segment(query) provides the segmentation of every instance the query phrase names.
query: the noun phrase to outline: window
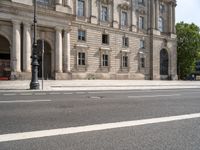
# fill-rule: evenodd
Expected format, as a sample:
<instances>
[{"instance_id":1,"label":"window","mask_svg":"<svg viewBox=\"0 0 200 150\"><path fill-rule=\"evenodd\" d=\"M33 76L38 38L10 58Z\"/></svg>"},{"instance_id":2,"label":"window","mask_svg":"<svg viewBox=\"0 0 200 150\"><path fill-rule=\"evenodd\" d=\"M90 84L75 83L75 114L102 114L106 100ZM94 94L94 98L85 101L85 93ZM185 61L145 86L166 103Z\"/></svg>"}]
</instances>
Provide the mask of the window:
<instances>
[{"instance_id":1,"label":"window","mask_svg":"<svg viewBox=\"0 0 200 150\"><path fill-rule=\"evenodd\" d=\"M128 37L124 37L122 38L123 46L124 47L128 47L129 45L129 38Z\"/></svg>"},{"instance_id":2,"label":"window","mask_svg":"<svg viewBox=\"0 0 200 150\"><path fill-rule=\"evenodd\" d=\"M140 29L144 29L144 17L140 16L139 19L139 27Z\"/></svg>"},{"instance_id":3,"label":"window","mask_svg":"<svg viewBox=\"0 0 200 150\"><path fill-rule=\"evenodd\" d=\"M128 66L128 56L124 55L123 57L122 55L122 67L127 68Z\"/></svg>"},{"instance_id":4,"label":"window","mask_svg":"<svg viewBox=\"0 0 200 150\"><path fill-rule=\"evenodd\" d=\"M79 52L78 55L78 65L85 65L85 53L83 52Z\"/></svg>"},{"instance_id":5,"label":"window","mask_svg":"<svg viewBox=\"0 0 200 150\"><path fill-rule=\"evenodd\" d=\"M160 11L162 14L163 12L164 14L165 8L164 4L160 4Z\"/></svg>"},{"instance_id":6,"label":"window","mask_svg":"<svg viewBox=\"0 0 200 150\"><path fill-rule=\"evenodd\" d=\"M144 68L145 66L145 58L143 56L141 59L141 67Z\"/></svg>"},{"instance_id":7,"label":"window","mask_svg":"<svg viewBox=\"0 0 200 150\"><path fill-rule=\"evenodd\" d=\"M140 40L140 47L141 49L145 48L145 41L144 40Z\"/></svg>"},{"instance_id":8,"label":"window","mask_svg":"<svg viewBox=\"0 0 200 150\"><path fill-rule=\"evenodd\" d=\"M138 4L143 5L144 5L144 0L138 0Z\"/></svg>"},{"instance_id":9,"label":"window","mask_svg":"<svg viewBox=\"0 0 200 150\"><path fill-rule=\"evenodd\" d=\"M86 31L80 30L78 32L78 40L81 41L86 41Z\"/></svg>"},{"instance_id":10,"label":"window","mask_svg":"<svg viewBox=\"0 0 200 150\"><path fill-rule=\"evenodd\" d=\"M104 6L102 6L101 15L101 20L104 21L108 21L108 8Z\"/></svg>"},{"instance_id":11,"label":"window","mask_svg":"<svg viewBox=\"0 0 200 150\"><path fill-rule=\"evenodd\" d=\"M108 62L108 54L103 54L102 57L102 65L105 67L107 67L109 63Z\"/></svg>"},{"instance_id":12,"label":"window","mask_svg":"<svg viewBox=\"0 0 200 150\"><path fill-rule=\"evenodd\" d=\"M127 26L128 25L128 21L127 18L128 20L127 16L127 12L122 11L121 16L121 25L123 26Z\"/></svg>"},{"instance_id":13,"label":"window","mask_svg":"<svg viewBox=\"0 0 200 150\"><path fill-rule=\"evenodd\" d=\"M109 35L105 34L102 34L102 43L105 44L109 44Z\"/></svg>"},{"instance_id":14,"label":"window","mask_svg":"<svg viewBox=\"0 0 200 150\"><path fill-rule=\"evenodd\" d=\"M163 32L164 30L164 19L161 17L159 17L158 28L160 32Z\"/></svg>"},{"instance_id":15,"label":"window","mask_svg":"<svg viewBox=\"0 0 200 150\"><path fill-rule=\"evenodd\" d=\"M78 0L78 16L84 16L84 8L85 4L84 0Z\"/></svg>"}]
</instances>

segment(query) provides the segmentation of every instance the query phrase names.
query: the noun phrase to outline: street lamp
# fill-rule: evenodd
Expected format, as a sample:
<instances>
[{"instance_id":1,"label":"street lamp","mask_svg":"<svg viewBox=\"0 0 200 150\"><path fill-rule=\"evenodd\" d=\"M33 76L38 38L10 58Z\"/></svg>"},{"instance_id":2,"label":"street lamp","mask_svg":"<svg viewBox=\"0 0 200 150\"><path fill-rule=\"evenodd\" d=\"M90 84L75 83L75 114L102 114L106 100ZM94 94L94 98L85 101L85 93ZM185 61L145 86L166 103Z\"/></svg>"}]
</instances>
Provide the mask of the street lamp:
<instances>
[{"instance_id":1,"label":"street lamp","mask_svg":"<svg viewBox=\"0 0 200 150\"><path fill-rule=\"evenodd\" d=\"M34 17L33 21L34 25L33 23L34 30L32 50L32 57L31 55L32 61L31 63L32 67L32 76L30 85L30 89L39 89L38 74L38 65L39 67L38 58L37 46L36 33L37 24L36 11L36 7L37 9L36 2L37 4L36 0L34 0Z\"/></svg>"}]
</instances>

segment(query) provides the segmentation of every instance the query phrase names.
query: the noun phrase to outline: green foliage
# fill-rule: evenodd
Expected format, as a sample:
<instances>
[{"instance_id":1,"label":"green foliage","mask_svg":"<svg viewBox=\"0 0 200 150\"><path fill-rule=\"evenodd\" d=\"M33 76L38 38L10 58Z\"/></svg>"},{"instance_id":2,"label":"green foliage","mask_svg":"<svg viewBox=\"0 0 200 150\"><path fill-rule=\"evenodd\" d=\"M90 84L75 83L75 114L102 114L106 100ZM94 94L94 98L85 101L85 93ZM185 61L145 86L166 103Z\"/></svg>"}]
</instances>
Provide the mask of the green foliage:
<instances>
[{"instance_id":1,"label":"green foliage","mask_svg":"<svg viewBox=\"0 0 200 150\"><path fill-rule=\"evenodd\" d=\"M177 50L178 68L178 74L179 74L181 79L183 79L189 74L195 72L195 64L196 60L200 60L200 29L197 25L193 24L189 24L182 22L176 24L177 40Z\"/></svg>"}]
</instances>

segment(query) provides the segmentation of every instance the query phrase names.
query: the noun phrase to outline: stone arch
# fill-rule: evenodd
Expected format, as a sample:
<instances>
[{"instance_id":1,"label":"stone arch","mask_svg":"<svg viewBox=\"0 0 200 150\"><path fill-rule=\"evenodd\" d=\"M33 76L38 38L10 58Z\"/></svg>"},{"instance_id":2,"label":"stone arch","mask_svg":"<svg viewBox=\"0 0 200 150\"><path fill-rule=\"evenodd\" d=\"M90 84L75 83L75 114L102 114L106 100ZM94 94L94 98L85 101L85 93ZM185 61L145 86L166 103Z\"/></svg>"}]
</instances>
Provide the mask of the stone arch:
<instances>
[{"instance_id":1,"label":"stone arch","mask_svg":"<svg viewBox=\"0 0 200 150\"><path fill-rule=\"evenodd\" d=\"M164 49L164 47L160 52L160 75L163 76L167 76L168 78L169 72L169 54L167 50L168 49Z\"/></svg>"},{"instance_id":2,"label":"stone arch","mask_svg":"<svg viewBox=\"0 0 200 150\"><path fill-rule=\"evenodd\" d=\"M50 43L49 45L49 42L46 40L44 40L44 61L43 59L44 63L44 79L51 79L52 77L52 54L53 56L52 52L52 48ZM38 44L38 48L39 58L38 63L39 61L39 66L38 77L41 78L42 76L42 58L43 40L39 39L37 42Z\"/></svg>"},{"instance_id":3,"label":"stone arch","mask_svg":"<svg viewBox=\"0 0 200 150\"><path fill-rule=\"evenodd\" d=\"M4 36L5 35L0 34L0 80L1 78L4 79L9 79L11 69L10 68L11 51L10 50L10 40L9 42L8 37Z\"/></svg>"}]
</instances>

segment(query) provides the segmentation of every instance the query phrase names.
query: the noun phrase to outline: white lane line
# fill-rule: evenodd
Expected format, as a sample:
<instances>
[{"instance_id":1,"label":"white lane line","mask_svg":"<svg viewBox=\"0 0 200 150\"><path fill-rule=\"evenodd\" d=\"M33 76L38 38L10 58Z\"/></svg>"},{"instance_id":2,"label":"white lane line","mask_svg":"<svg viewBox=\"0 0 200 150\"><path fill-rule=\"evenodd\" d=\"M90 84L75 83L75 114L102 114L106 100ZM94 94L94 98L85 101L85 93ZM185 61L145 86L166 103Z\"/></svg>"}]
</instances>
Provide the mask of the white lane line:
<instances>
[{"instance_id":1,"label":"white lane line","mask_svg":"<svg viewBox=\"0 0 200 150\"><path fill-rule=\"evenodd\" d=\"M53 100L9 100L7 101L0 101L0 103L29 103L42 102L49 102Z\"/></svg>"},{"instance_id":2,"label":"white lane line","mask_svg":"<svg viewBox=\"0 0 200 150\"><path fill-rule=\"evenodd\" d=\"M65 95L72 95L74 93L62 93Z\"/></svg>"},{"instance_id":3,"label":"white lane line","mask_svg":"<svg viewBox=\"0 0 200 150\"><path fill-rule=\"evenodd\" d=\"M20 93L20 95L25 96L32 95L32 93Z\"/></svg>"},{"instance_id":4,"label":"white lane line","mask_svg":"<svg viewBox=\"0 0 200 150\"><path fill-rule=\"evenodd\" d=\"M151 97L169 97L176 96L180 96L180 94L172 94L170 95L147 95L133 96L128 96L128 98L143 98L148 97L146 98Z\"/></svg>"},{"instance_id":5,"label":"white lane line","mask_svg":"<svg viewBox=\"0 0 200 150\"><path fill-rule=\"evenodd\" d=\"M76 92L76 94L85 94L87 92Z\"/></svg>"},{"instance_id":6,"label":"white lane line","mask_svg":"<svg viewBox=\"0 0 200 150\"><path fill-rule=\"evenodd\" d=\"M158 118L146 119L142 120L128 121L112 123L100 124L84 126L76 127L65 128L55 129L46 130L34 131L30 132L16 133L6 134L0 135L0 142L4 142L29 139L35 138L48 137L52 136L65 135L78 133L87 132L104 130L120 128L128 127L132 127L136 126L143 125L151 124L168 122L182 120L198 118L200 118L200 113L195 113L197 114L189 114L177 116L173 116L167 117Z\"/></svg>"},{"instance_id":7,"label":"white lane line","mask_svg":"<svg viewBox=\"0 0 200 150\"><path fill-rule=\"evenodd\" d=\"M51 95L59 95L61 93L51 92L53 93L48 93Z\"/></svg>"},{"instance_id":8,"label":"white lane line","mask_svg":"<svg viewBox=\"0 0 200 150\"><path fill-rule=\"evenodd\" d=\"M15 96L17 94L15 93L7 93L2 95L6 96Z\"/></svg>"},{"instance_id":9,"label":"white lane line","mask_svg":"<svg viewBox=\"0 0 200 150\"><path fill-rule=\"evenodd\" d=\"M35 95L46 95L46 93L35 93Z\"/></svg>"}]
</instances>

